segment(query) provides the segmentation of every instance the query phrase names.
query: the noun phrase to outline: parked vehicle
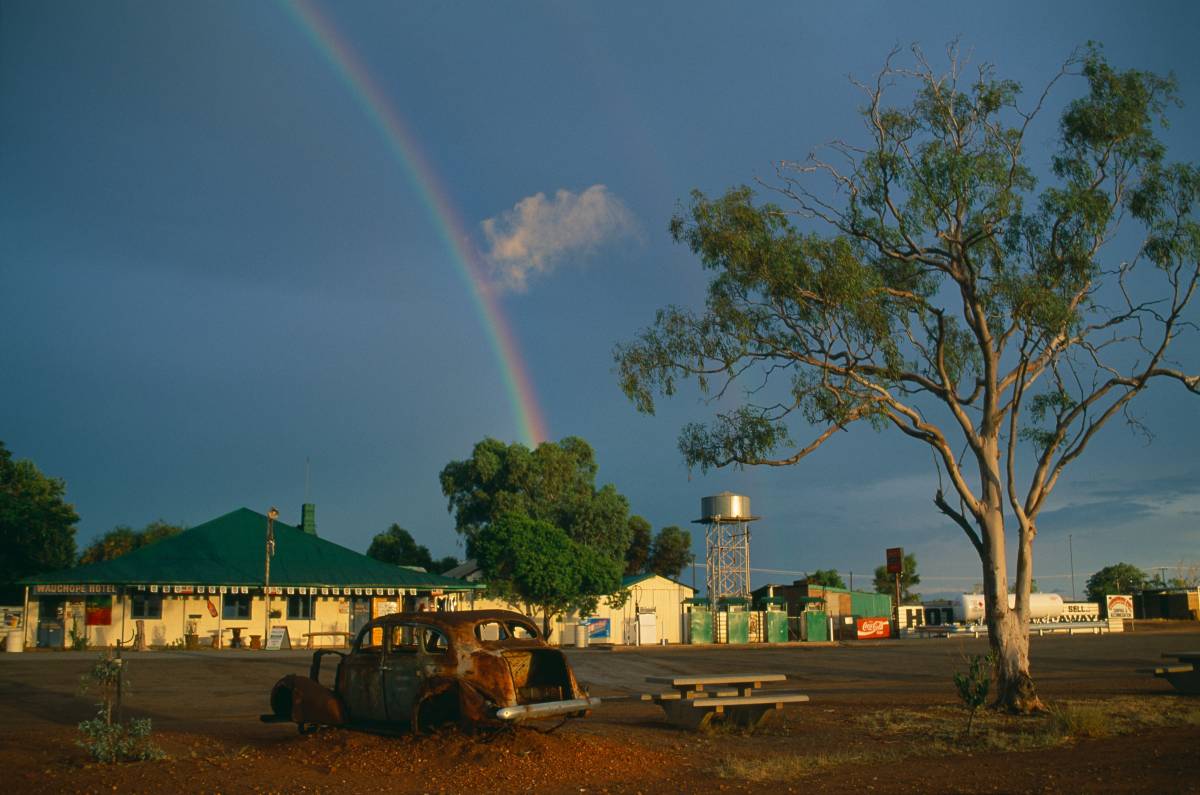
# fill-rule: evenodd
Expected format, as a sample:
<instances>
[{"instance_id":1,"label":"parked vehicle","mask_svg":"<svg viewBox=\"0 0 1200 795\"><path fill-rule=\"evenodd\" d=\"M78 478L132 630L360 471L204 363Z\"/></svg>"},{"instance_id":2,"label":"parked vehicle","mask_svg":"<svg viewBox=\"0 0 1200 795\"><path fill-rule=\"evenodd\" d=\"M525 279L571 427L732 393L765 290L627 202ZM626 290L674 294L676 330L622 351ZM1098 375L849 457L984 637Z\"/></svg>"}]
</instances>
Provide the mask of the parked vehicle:
<instances>
[{"instance_id":1,"label":"parked vehicle","mask_svg":"<svg viewBox=\"0 0 1200 795\"><path fill-rule=\"evenodd\" d=\"M539 718L584 716L600 702L580 688L563 653L546 645L534 623L516 612L498 610L459 612L395 614L373 619L359 633L349 651L319 650L314 653L309 676L287 675L275 685L270 696L271 714L261 716L264 722L295 722L303 734L321 725L356 727L381 730L409 729L416 731L453 722L465 730ZM326 655L340 656L332 690L320 683L322 660Z\"/></svg>"}]
</instances>

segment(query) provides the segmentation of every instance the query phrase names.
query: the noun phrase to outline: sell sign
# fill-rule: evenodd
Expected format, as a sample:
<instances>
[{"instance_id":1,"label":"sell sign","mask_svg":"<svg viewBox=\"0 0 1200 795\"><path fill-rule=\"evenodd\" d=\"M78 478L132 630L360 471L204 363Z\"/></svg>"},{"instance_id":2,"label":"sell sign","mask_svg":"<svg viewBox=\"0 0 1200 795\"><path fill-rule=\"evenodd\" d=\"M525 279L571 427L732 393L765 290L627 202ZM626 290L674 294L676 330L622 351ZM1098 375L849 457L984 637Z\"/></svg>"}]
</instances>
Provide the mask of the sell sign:
<instances>
[{"instance_id":1,"label":"sell sign","mask_svg":"<svg viewBox=\"0 0 1200 795\"><path fill-rule=\"evenodd\" d=\"M1113 595L1111 594L1106 596L1106 600L1107 614L1108 618L1134 619L1133 601L1131 596L1127 595Z\"/></svg>"},{"instance_id":2,"label":"sell sign","mask_svg":"<svg viewBox=\"0 0 1200 795\"><path fill-rule=\"evenodd\" d=\"M903 548L889 548L886 550L887 572L890 574L898 574L903 573Z\"/></svg>"},{"instance_id":3,"label":"sell sign","mask_svg":"<svg viewBox=\"0 0 1200 795\"><path fill-rule=\"evenodd\" d=\"M891 637L891 626L889 618L858 618L856 621L856 635L858 639L866 639L887 638Z\"/></svg>"}]
</instances>

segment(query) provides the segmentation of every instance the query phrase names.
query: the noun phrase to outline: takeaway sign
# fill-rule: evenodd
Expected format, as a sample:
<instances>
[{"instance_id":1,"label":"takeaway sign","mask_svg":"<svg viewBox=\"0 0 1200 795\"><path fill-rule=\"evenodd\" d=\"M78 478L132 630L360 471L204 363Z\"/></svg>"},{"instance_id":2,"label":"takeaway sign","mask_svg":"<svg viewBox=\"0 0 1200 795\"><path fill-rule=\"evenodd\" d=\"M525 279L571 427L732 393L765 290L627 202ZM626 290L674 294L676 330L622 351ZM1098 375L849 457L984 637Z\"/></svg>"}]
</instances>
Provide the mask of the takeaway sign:
<instances>
[{"instance_id":1,"label":"takeaway sign","mask_svg":"<svg viewBox=\"0 0 1200 795\"><path fill-rule=\"evenodd\" d=\"M118 592L117 586L110 584L41 584L32 586L32 593L36 595L73 595L114 594Z\"/></svg>"}]
</instances>

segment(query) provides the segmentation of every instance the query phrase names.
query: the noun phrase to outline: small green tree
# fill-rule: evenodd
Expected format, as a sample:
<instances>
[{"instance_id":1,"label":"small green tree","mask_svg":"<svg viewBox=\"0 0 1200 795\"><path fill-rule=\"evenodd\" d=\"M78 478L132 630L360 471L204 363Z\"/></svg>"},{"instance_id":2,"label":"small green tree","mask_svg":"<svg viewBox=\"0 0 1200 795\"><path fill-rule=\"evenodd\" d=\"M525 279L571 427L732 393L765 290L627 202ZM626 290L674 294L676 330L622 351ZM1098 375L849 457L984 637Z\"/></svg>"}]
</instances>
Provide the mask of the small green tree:
<instances>
[{"instance_id":1,"label":"small green tree","mask_svg":"<svg viewBox=\"0 0 1200 795\"><path fill-rule=\"evenodd\" d=\"M917 571L917 562L914 554L908 553L903 556L902 572L900 576L901 596L901 603L919 601L920 594L912 591L912 588L920 583L920 577ZM873 585L876 592L895 596L895 575L888 572L886 566L880 566L875 569Z\"/></svg>"},{"instance_id":2,"label":"small green tree","mask_svg":"<svg viewBox=\"0 0 1200 795\"><path fill-rule=\"evenodd\" d=\"M837 570L831 569L827 570L818 569L808 575L807 580L810 585L820 585L845 589L847 586Z\"/></svg>"},{"instance_id":3,"label":"small green tree","mask_svg":"<svg viewBox=\"0 0 1200 795\"><path fill-rule=\"evenodd\" d=\"M654 540L647 569L651 572L669 578L676 578L691 562L692 558L690 533L676 526L668 526L661 529Z\"/></svg>"},{"instance_id":4,"label":"small green tree","mask_svg":"<svg viewBox=\"0 0 1200 795\"><path fill-rule=\"evenodd\" d=\"M1086 593L1088 600L1103 603L1107 594L1128 594L1141 589L1149 578L1146 572L1128 563L1120 562L1101 569L1093 574L1086 583Z\"/></svg>"},{"instance_id":5,"label":"small green tree","mask_svg":"<svg viewBox=\"0 0 1200 795\"><path fill-rule=\"evenodd\" d=\"M579 437L567 437L558 442L543 442L533 450L520 443L506 444L490 437L476 444L469 459L449 462L440 473L440 483L448 501L448 508L455 516L456 530L465 538L467 555L477 557L472 544L478 532L501 515L516 512L561 528L574 541L585 544L624 566L631 535L627 500L610 484L596 487L597 466L591 445Z\"/></svg>"},{"instance_id":6,"label":"small green tree","mask_svg":"<svg viewBox=\"0 0 1200 795\"><path fill-rule=\"evenodd\" d=\"M585 614L594 611L599 599L617 593L621 589L621 563L588 546L574 541L561 528L516 512L502 515L479 530L473 541L475 555L490 591L499 597L537 607L543 612L543 632L548 638L552 617L575 608Z\"/></svg>"},{"instance_id":7,"label":"small green tree","mask_svg":"<svg viewBox=\"0 0 1200 795\"><path fill-rule=\"evenodd\" d=\"M434 561L432 571L441 574L446 572L461 564L457 556L449 555Z\"/></svg>"},{"instance_id":8,"label":"small green tree","mask_svg":"<svg viewBox=\"0 0 1200 795\"><path fill-rule=\"evenodd\" d=\"M100 698L96 718L79 723L78 728L84 737L76 742L88 751L96 761L104 763L156 759L164 757L163 751L150 741L151 719L122 720L121 712L124 672L124 660L108 652L80 679L80 693L97 692Z\"/></svg>"},{"instance_id":9,"label":"small green tree","mask_svg":"<svg viewBox=\"0 0 1200 795\"><path fill-rule=\"evenodd\" d=\"M418 544L409 532L394 522L387 530L375 536L366 553L368 557L397 566L417 566L429 571L434 567L432 557L427 547Z\"/></svg>"},{"instance_id":10,"label":"small green tree","mask_svg":"<svg viewBox=\"0 0 1200 795\"><path fill-rule=\"evenodd\" d=\"M967 658L968 668L967 673L955 672L953 679L958 693L968 710L968 717L966 733L969 738L971 734L973 718L978 708L986 702L992 679L994 666L994 656L989 655L973 655Z\"/></svg>"},{"instance_id":11,"label":"small green tree","mask_svg":"<svg viewBox=\"0 0 1200 795\"><path fill-rule=\"evenodd\" d=\"M630 532L630 543L625 556L625 575L639 574L645 571L650 558L652 543L652 526L646 519L637 515L631 515L628 521L628 525Z\"/></svg>"},{"instance_id":12,"label":"small green tree","mask_svg":"<svg viewBox=\"0 0 1200 795\"><path fill-rule=\"evenodd\" d=\"M137 531L126 525L119 525L93 541L81 553L79 563L85 564L114 559L134 550L154 543L182 532L184 528L180 525L172 524L159 519L146 525L142 530Z\"/></svg>"},{"instance_id":13,"label":"small green tree","mask_svg":"<svg viewBox=\"0 0 1200 795\"><path fill-rule=\"evenodd\" d=\"M66 486L63 480L43 475L32 461L15 459L0 440L0 536L4 545L4 553L0 555L0 584L12 583L26 576L69 567L74 564L76 551L75 525L79 518L73 507L64 500Z\"/></svg>"}]
</instances>

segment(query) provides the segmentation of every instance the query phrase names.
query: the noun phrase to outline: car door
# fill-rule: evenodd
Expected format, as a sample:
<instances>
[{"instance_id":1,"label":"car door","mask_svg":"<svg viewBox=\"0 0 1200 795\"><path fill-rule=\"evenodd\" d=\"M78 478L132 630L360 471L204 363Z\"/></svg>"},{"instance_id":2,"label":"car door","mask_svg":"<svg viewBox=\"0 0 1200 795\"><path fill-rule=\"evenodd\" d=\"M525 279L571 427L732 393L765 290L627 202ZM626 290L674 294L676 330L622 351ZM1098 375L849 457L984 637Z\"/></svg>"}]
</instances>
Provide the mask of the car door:
<instances>
[{"instance_id":1,"label":"car door","mask_svg":"<svg viewBox=\"0 0 1200 795\"><path fill-rule=\"evenodd\" d=\"M384 668L384 645L373 643L372 629L376 625L372 624L360 633L353 649L340 664L338 670L338 692L346 707L351 722L379 722L387 719L383 680Z\"/></svg>"},{"instance_id":2,"label":"car door","mask_svg":"<svg viewBox=\"0 0 1200 795\"><path fill-rule=\"evenodd\" d=\"M408 723L411 719L412 707L420 688L422 658L421 649L424 631L420 625L409 623L397 623L389 626L385 636L386 649L383 670L383 679L388 721L395 723Z\"/></svg>"}]
</instances>

